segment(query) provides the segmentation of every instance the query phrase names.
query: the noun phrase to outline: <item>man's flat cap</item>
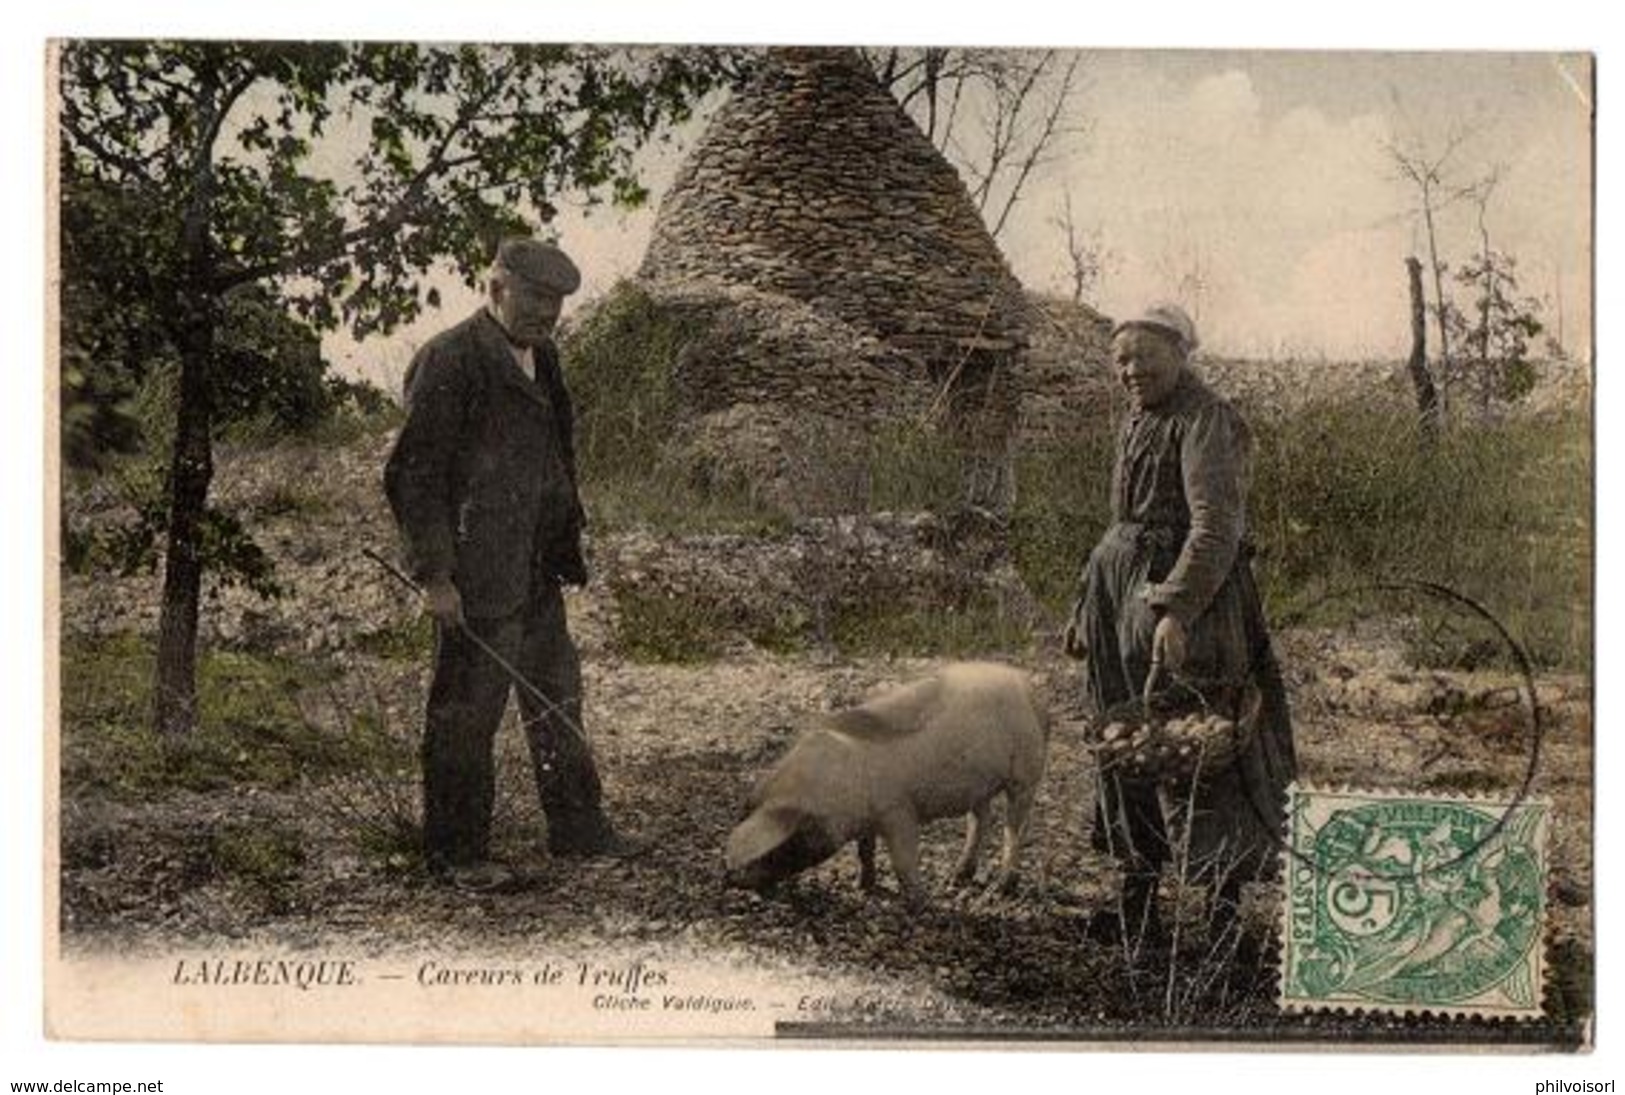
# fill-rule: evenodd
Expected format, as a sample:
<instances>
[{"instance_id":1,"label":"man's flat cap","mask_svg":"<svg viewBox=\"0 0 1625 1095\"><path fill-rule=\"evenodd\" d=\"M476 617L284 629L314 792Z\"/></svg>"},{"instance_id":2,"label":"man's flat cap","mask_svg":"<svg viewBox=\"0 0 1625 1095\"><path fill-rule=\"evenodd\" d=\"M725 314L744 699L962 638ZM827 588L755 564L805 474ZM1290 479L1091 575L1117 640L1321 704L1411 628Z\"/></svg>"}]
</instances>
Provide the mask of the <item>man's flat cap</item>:
<instances>
[{"instance_id":1,"label":"man's flat cap","mask_svg":"<svg viewBox=\"0 0 1625 1095\"><path fill-rule=\"evenodd\" d=\"M1198 346L1197 334L1193 321L1179 305L1168 302L1157 302L1149 305L1116 323L1112 330L1112 338L1125 329L1133 327L1150 327L1173 335L1187 354Z\"/></svg>"},{"instance_id":2,"label":"man's flat cap","mask_svg":"<svg viewBox=\"0 0 1625 1095\"><path fill-rule=\"evenodd\" d=\"M561 296L568 296L580 287L581 274L573 262L558 246L527 237L508 237L499 246L495 261L496 265L530 286L543 289Z\"/></svg>"}]
</instances>

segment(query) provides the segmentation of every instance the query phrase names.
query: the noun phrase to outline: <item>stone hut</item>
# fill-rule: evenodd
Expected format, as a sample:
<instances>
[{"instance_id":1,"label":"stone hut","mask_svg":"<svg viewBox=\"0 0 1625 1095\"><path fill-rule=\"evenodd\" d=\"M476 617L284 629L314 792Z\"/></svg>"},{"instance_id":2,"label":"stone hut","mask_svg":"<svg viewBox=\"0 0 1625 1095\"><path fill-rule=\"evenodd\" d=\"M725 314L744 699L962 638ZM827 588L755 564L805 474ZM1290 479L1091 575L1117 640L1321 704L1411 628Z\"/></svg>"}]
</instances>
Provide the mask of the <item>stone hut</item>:
<instances>
[{"instance_id":1,"label":"stone hut","mask_svg":"<svg viewBox=\"0 0 1625 1095\"><path fill-rule=\"evenodd\" d=\"M1018 434L1023 444L1065 440L1091 418L1097 418L1122 405L1124 400L1110 366L1110 332L1113 322L1088 305L1062 298L1034 293L1029 295L1030 343L1026 354L1013 375L1018 407Z\"/></svg>"},{"instance_id":2,"label":"stone hut","mask_svg":"<svg viewBox=\"0 0 1625 1095\"><path fill-rule=\"evenodd\" d=\"M1017 389L1013 377L1029 345L1030 305L969 198L964 184L853 49L794 48L769 51L753 81L720 108L661 204L638 281L657 302L700 320L675 365L673 381L684 420L673 441L689 460L750 476L756 486L795 512L834 511L862 505L863 484L840 466L864 436L886 427L932 430L965 457L967 502L997 510L1009 499L1009 456L1017 424Z\"/></svg>"}]
</instances>

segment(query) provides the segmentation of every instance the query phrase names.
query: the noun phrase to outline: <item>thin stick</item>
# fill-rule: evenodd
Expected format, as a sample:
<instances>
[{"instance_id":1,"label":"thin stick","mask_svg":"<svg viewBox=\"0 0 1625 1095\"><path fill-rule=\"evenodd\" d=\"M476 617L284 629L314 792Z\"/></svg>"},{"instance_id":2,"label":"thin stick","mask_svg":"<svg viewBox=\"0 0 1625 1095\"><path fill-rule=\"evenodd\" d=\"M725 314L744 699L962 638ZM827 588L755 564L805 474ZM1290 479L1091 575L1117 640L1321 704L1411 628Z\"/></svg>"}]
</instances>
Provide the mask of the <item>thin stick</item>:
<instances>
[{"instance_id":1,"label":"thin stick","mask_svg":"<svg viewBox=\"0 0 1625 1095\"><path fill-rule=\"evenodd\" d=\"M589 743L586 735L563 710L562 706L546 695L488 643L463 621L458 621L455 626L477 647L497 664L509 677L514 684L524 690L539 702L584 745ZM391 562L369 547L363 547L363 554L378 564L390 574L420 596L424 594L423 589L410 577Z\"/></svg>"}]
</instances>

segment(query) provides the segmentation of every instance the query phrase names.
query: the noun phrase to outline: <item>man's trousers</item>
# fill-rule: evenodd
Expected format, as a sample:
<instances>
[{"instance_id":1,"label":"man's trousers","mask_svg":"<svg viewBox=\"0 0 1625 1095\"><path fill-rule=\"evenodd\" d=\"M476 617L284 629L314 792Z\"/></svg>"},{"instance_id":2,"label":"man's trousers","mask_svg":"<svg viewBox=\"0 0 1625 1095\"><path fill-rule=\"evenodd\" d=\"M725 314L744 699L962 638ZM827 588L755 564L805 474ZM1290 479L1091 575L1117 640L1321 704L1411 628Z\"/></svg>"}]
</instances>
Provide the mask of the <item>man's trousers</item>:
<instances>
[{"instance_id":1,"label":"man's trousers","mask_svg":"<svg viewBox=\"0 0 1625 1095\"><path fill-rule=\"evenodd\" d=\"M548 819L550 843L602 826L600 779L582 726L581 675L578 652L568 632L563 597L556 584L537 589L523 609L503 617L467 619L463 626L437 626L435 658L422 748L425 852L432 869L467 864L487 859L495 790L494 740L511 692L517 692L521 718L532 761L536 787ZM498 662L471 640L464 629L472 630L539 691L540 697L514 681Z\"/></svg>"}]
</instances>

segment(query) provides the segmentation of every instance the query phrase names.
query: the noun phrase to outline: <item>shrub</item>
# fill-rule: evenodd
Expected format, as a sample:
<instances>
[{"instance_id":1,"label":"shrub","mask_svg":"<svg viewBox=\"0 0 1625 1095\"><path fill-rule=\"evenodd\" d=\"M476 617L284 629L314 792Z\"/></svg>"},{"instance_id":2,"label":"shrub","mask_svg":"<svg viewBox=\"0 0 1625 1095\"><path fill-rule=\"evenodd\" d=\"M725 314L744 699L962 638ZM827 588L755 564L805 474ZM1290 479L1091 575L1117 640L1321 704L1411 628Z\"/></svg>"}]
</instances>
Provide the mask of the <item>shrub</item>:
<instances>
[{"instance_id":1,"label":"shrub","mask_svg":"<svg viewBox=\"0 0 1625 1095\"><path fill-rule=\"evenodd\" d=\"M689 326L671 310L662 308L641 288L627 281L614 286L579 326L563 334L561 353L576 411L576 451L587 480L649 474L657 464L662 442L667 438L676 413L673 371L680 349L692 335Z\"/></svg>"},{"instance_id":2,"label":"shrub","mask_svg":"<svg viewBox=\"0 0 1625 1095\"><path fill-rule=\"evenodd\" d=\"M1073 434L1028 447L1018 455L1016 474L1017 491L1011 526L1011 546L1018 569L1037 599L1057 613L1065 611L1076 593L1083 566L1092 547L1111 522L1108 482L1115 453L1116 420L1104 418L1080 425Z\"/></svg>"},{"instance_id":3,"label":"shrub","mask_svg":"<svg viewBox=\"0 0 1625 1095\"><path fill-rule=\"evenodd\" d=\"M963 503L966 454L955 447L950 437L936 430L909 424L894 424L872 431L862 452L866 466L863 477L867 487L868 508L873 512L896 511L910 512L924 510L949 513Z\"/></svg>"},{"instance_id":4,"label":"shrub","mask_svg":"<svg viewBox=\"0 0 1625 1095\"><path fill-rule=\"evenodd\" d=\"M1249 500L1254 565L1270 616L1278 622L1335 622L1380 606L1372 597L1335 598L1333 594L1382 582L1422 580L1440 583L1480 603L1520 641L1539 665L1585 668L1590 665L1591 469L1589 421L1583 416L1523 416L1479 424L1459 424L1427 448L1417 436L1413 420L1401 410L1374 400L1312 404L1289 416L1258 414L1251 419L1255 441ZM1039 601L1056 614L1067 610L1089 550L1111 520L1108 486L1117 426L1104 417L1070 436L1030 447L1018 456L1017 499L1010 533L1018 569ZM1481 654L1464 647L1456 661Z\"/></svg>"},{"instance_id":5,"label":"shrub","mask_svg":"<svg viewBox=\"0 0 1625 1095\"><path fill-rule=\"evenodd\" d=\"M737 635L764 649L784 654L803 647L807 638L802 621L788 611L783 618L759 619L730 613L726 608L685 597L620 589L615 591L616 611L614 634L616 647L634 659L652 663L690 664L711 660L724 654L730 638Z\"/></svg>"},{"instance_id":6,"label":"shrub","mask_svg":"<svg viewBox=\"0 0 1625 1095\"><path fill-rule=\"evenodd\" d=\"M1284 616L1336 589L1411 578L1438 582L1483 604L1541 664L1583 667L1590 664L1591 472L1589 424L1583 416L1510 418L1500 422L1456 426L1431 446L1422 445L1406 415L1369 405L1312 406L1294 417L1255 422L1257 441L1250 509L1262 587L1274 613Z\"/></svg>"},{"instance_id":7,"label":"shrub","mask_svg":"<svg viewBox=\"0 0 1625 1095\"><path fill-rule=\"evenodd\" d=\"M613 287L579 324L561 334L561 354L575 409L575 445L587 507L596 527L611 528L642 524L673 531L769 531L780 517L735 483L698 484L663 458L677 415L673 371L682 348L696 333L694 321L658 304L643 288L626 281Z\"/></svg>"},{"instance_id":8,"label":"shrub","mask_svg":"<svg viewBox=\"0 0 1625 1095\"><path fill-rule=\"evenodd\" d=\"M370 702L352 702L336 688L328 689L322 713L313 715L312 721L348 743L350 764L329 778L311 782L304 790L306 809L330 829L342 834L364 855L394 872L409 872L422 867L422 833L419 810L421 788L418 759L421 743L421 726L415 718L402 725L393 720L380 694Z\"/></svg>"}]
</instances>

